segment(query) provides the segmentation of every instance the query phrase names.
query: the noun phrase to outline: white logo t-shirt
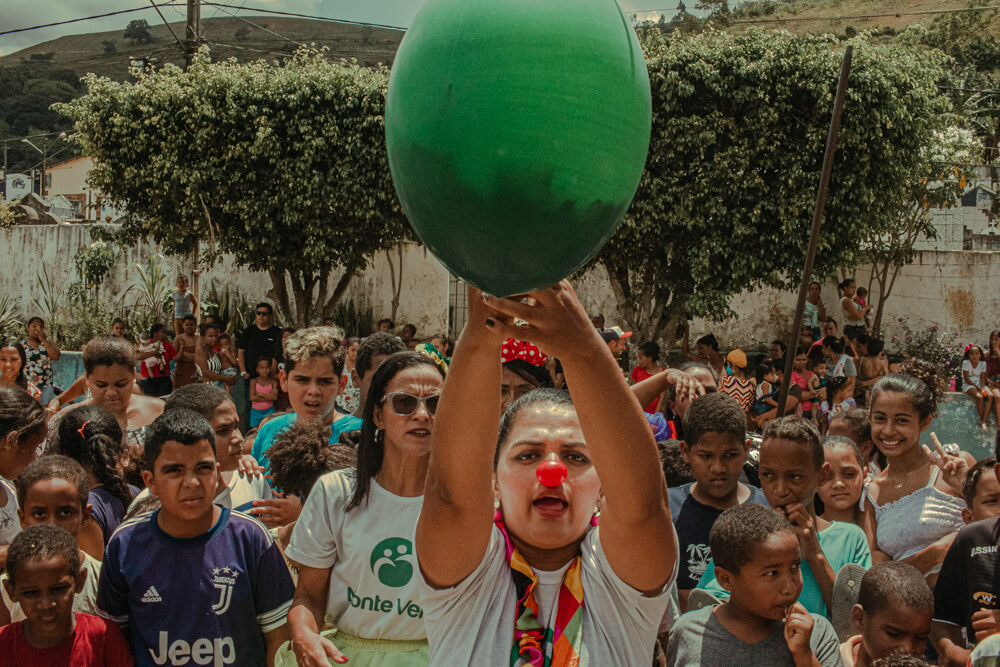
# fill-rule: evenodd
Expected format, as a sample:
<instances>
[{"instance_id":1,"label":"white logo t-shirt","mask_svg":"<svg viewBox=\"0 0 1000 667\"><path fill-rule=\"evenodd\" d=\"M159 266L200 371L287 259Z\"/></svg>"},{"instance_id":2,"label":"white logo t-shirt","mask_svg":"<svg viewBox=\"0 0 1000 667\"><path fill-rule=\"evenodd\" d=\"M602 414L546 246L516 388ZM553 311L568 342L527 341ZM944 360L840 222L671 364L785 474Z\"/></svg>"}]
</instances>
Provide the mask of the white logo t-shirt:
<instances>
[{"instance_id":1,"label":"white logo t-shirt","mask_svg":"<svg viewBox=\"0 0 1000 667\"><path fill-rule=\"evenodd\" d=\"M413 545L416 524L422 504L423 497L400 497L389 492L372 480L367 503L345 512L355 485L354 468L329 473L320 478L310 493L295 527L285 556L310 568L332 568L327 613L338 628L347 634L368 639L425 640L426 633L417 590L417 564Z\"/></svg>"}]
</instances>

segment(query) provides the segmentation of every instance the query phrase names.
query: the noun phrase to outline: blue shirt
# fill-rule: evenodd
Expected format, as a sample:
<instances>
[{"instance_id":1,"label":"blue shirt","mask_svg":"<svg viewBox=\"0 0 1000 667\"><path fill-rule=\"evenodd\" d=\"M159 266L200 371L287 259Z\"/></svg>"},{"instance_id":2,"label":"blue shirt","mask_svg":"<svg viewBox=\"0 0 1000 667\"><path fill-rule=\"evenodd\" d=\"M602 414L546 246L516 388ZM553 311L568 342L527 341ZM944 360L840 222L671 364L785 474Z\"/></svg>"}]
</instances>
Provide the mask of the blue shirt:
<instances>
[{"instance_id":1,"label":"blue shirt","mask_svg":"<svg viewBox=\"0 0 1000 667\"><path fill-rule=\"evenodd\" d=\"M266 454L267 450L271 447L278 436L292 425L297 417L293 411L268 420L259 430L253 446L252 455L265 470L267 475L271 474L269 460ZM332 422L329 442L331 446L338 442L340 433L360 429L362 425L362 419L350 415L346 415Z\"/></svg>"},{"instance_id":2,"label":"blue shirt","mask_svg":"<svg viewBox=\"0 0 1000 667\"><path fill-rule=\"evenodd\" d=\"M167 535L156 523L159 510L139 516L122 524L109 541L101 570L97 604L97 614L129 629L131 648L139 667L169 664L266 665L266 645L262 634L283 626L295 591L287 566L266 528L254 518L222 508L220 518L208 532L187 540Z\"/></svg>"},{"instance_id":3,"label":"blue shirt","mask_svg":"<svg viewBox=\"0 0 1000 667\"><path fill-rule=\"evenodd\" d=\"M845 564L854 563L867 569L871 569L871 558L867 539L862 529L855 524L843 522L832 522L828 528L819 532L818 539L821 548L835 575ZM817 581L808 563L803 559L801 566L803 588L798 600L809 612L830 618L830 613L824 601ZM722 588L714 578L714 561L708 568L696 587L705 590L723 600L728 599L730 593Z\"/></svg>"}]
</instances>

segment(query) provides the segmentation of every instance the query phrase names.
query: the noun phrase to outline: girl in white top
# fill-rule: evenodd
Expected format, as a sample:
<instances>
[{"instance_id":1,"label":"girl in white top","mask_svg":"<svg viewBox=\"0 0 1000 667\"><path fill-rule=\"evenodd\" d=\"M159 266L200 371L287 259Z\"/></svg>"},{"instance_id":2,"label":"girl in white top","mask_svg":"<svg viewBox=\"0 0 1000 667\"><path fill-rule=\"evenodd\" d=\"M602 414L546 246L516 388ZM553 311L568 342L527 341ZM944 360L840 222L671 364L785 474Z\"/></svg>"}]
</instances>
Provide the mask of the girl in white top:
<instances>
[{"instance_id":1,"label":"girl in white top","mask_svg":"<svg viewBox=\"0 0 1000 667\"><path fill-rule=\"evenodd\" d=\"M844 333L852 339L859 335L866 332L865 316L871 309L870 304L860 309L853 300L857 289L855 281L851 279L847 279L838 285L842 295L840 303L844 320Z\"/></svg>"},{"instance_id":2,"label":"girl in white top","mask_svg":"<svg viewBox=\"0 0 1000 667\"><path fill-rule=\"evenodd\" d=\"M649 665L652 659L657 629L669 601L677 558L677 545L652 432L616 363L566 281L531 295L535 304L484 296L476 289L469 289L469 319L452 361L437 420L431 460L416 537L424 614L433 665L548 666ZM507 337L529 341L560 359L574 397L555 389L536 389L510 404L500 422L500 346ZM702 392L694 377L672 372L680 395ZM515 327L515 317L528 324Z\"/></svg>"},{"instance_id":3,"label":"girl in white top","mask_svg":"<svg viewBox=\"0 0 1000 667\"><path fill-rule=\"evenodd\" d=\"M995 399L993 393L986 389L988 380L987 373L987 367L982 348L971 342L965 349L964 360L962 365L963 381L965 392L976 400L979 414L980 426L983 430L987 430L987 423Z\"/></svg>"},{"instance_id":4,"label":"girl in white top","mask_svg":"<svg viewBox=\"0 0 1000 667\"><path fill-rule=\"evenodd\" d=\"M871 479L862 502L864 528L869 539L873 563L895 560L905 562L917 568L933 586L945 555L959 529L964 525L962 510L966 505L961 492L968 470L968 461L960 455L947 454L933 433L931 437L935 452L920 444L921 435L928 427L937 410L937 398L940 393L939 381L932 366L923 362L912 362L906 372L888 375L875 384L871 398L871 421L872 441L886 458L887 467Z\"/></svg>"},{"instance_id":5,"label":"girl in white top","mask_svg":"<svg viewBox=\"0 0 1000 667\"><path fill-rule=\"evenodd\" d=\"M415 667L428 665L427 638L417 587L413 534L422 501L438 398L444 380L442 371L428 358L413 352L394 353L374 373L364 409L357 468L332 472L321 477L309 495L293 531L286 556L300 565L294 601L288 616L295 659L299 667L329 667L328 658L355 666ZM295 665L286 643L279 652L275 665ZM321 632L325 625L333 625L337 630Z\"/></svg>"}]
</instances>

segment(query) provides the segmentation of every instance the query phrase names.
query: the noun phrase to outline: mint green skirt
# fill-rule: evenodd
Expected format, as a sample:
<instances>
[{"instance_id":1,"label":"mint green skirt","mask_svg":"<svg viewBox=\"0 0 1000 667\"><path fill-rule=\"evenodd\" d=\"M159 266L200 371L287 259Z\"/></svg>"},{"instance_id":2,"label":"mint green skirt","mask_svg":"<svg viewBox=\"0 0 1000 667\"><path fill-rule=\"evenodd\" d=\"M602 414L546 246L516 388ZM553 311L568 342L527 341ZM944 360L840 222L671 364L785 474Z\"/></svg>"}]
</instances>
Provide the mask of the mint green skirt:
<instances>
[{"instance_id":1,"label":"mint green skirt","mask_svg":"<svg viewBox=\"0 0 1000 667\"><path fill-rule=\"evenodd\" d=\"M335 629L321 632L321 636L331 641L346 656L350 659L348 666L353 667L428 667L429 662L428 644L426 640L388 640L364 639L345 634ZM275 658L275 667L297 667L298 664L290 642L286 642L279 648Z\"/></svg>"}]
</instances>

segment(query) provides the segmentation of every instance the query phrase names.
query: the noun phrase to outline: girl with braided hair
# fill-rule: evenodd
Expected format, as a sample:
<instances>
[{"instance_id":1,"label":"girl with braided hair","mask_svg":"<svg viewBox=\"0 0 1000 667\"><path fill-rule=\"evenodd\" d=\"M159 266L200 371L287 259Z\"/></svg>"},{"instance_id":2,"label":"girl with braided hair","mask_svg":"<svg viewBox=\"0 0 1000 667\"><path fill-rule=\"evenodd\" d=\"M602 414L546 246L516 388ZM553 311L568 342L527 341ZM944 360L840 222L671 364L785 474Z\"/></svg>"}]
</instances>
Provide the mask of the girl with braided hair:
<instances>
[{"instance_id":1,"label":"girl with braided hair","mask_svg":"<svg viewBox=\"0 0 1000 667\"><path fill-rule=\"evenodd\" d=\"M10 385L0 385L0 567L6 559L6 546L20 530L17 513L18 505L13 481L35 457L35 451L44 441L48 433L46 412L39 403L22 388Z\"/></svg>"},{"instance_id":2,"label":"girl with braided hair","mask_svg":"<svg viewBox=\"0 0 1000 667\"><path fill-rule=\"evenodd\" d=\"M104 408L92 404L73 408L62 416L58 430L58 453L73 459L80 463L87 472L90 483L88 502L92 507L92 516L96 520L84 528L80 535L81 548L100 560L104 548L113 532L117 529L138 489L127 484L124 476L125 460L129 454L123 445L123 432L116 418Z\"/></svg>"}]
</instances>

